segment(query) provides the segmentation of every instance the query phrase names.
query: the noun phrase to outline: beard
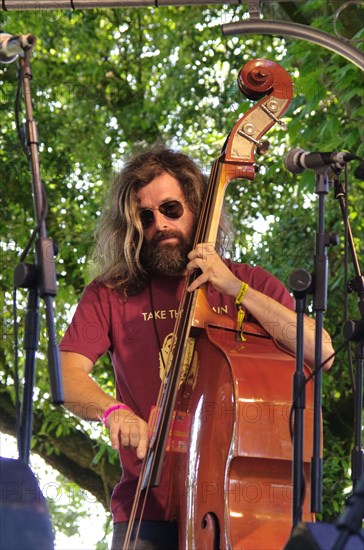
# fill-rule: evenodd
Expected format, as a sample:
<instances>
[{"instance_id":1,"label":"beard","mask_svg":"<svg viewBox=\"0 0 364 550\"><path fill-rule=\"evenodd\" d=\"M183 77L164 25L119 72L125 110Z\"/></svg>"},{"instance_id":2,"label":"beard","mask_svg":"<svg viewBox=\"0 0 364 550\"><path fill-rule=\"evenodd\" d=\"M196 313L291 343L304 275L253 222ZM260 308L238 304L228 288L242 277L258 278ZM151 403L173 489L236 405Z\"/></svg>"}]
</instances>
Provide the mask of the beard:
<instances>
[{"instance_id":1,"label":"beard","mask_svg":"<svg viewBox=\"0 0 364 550\"><path fill-rule=\"evenodd\" d=\"M153 237L151 241L143 243L140 256L141 262L144 268L149 274L154 273L159 273L167 275L181 275L185 269L188 261L187 255L193 249L193 239L191 235L187 236L183 235L180 231L170 230L156 233ZM173 237L178 239L178 244L160 244L163 239Z\"/></svg>"}]
</instances>

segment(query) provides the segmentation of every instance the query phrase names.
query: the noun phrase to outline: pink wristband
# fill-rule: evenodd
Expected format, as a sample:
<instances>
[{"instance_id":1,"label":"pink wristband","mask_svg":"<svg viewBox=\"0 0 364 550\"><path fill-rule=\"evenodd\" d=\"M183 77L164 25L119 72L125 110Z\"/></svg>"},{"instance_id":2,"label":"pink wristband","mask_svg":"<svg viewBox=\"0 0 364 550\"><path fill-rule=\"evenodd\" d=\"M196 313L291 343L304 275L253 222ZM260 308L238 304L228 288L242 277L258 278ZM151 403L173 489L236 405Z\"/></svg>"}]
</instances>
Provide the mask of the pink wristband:
<instances>
[{"instance_id":1,"label":"pink wristband","mask_svg":"<svg viewBox=\"0 0 364 550\"><path fill-rule=\"evenodd\" d=\"M107 421L108 418L111 413L117 410L127 410L131 411L131 409L126 405L122 403L118 403L108 408L104 413L102 419L102 421L105 427L108 428Z\"/></svg>"}]
</instances>

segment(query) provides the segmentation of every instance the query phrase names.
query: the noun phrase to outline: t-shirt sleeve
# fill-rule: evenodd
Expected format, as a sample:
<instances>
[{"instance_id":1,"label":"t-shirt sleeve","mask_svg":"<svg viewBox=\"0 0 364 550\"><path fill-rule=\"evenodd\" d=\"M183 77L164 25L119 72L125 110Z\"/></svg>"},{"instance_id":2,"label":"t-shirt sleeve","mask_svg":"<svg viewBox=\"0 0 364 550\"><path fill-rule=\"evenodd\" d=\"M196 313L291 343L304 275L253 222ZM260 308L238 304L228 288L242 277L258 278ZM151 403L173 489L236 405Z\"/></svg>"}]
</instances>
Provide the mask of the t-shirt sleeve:
<instances>
[{"instance_id":1,"label":"t-shirt sleeve","mask_svg":"<svg viewBox=\"0 0 364 550\"><path fill-rule=\"evenodd\" d=\"M231 268L235 275L255 289L272 298L288 308L293 310L295 306L295 300L281 281L273 275L259 266L253 267L248 266L245 264L232 264Z\"/></svg>"},{"instance_id":2,"label":"t-shirt sleeve","mask_svg":"<svg viewBox=\"0 0 364 550\"><path fill-rule=\"evenodd\" d=\"M72 320L66 332L61 341L59 346L61 351L69 351L78 353L87 357L94 363L110 348L110 308L109 301L106 289L91 282L85 289Z\"/></svg>"}]
</instances>

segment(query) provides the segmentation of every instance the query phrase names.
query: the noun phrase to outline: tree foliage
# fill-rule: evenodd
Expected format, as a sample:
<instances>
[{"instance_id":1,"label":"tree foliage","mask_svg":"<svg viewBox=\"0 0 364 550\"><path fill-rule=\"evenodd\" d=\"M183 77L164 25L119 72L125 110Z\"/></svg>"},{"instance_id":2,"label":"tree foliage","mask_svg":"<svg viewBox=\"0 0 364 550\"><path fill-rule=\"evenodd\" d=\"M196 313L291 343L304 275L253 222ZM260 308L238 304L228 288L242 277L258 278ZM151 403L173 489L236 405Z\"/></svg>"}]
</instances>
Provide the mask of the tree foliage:
<instances>
[{"instance_id":1,"label":"tree foliage","mask_svg":"<svg viewBox=\"0 0 364 550\"><path fill-rule=\"evenodd\" d=\"M246 17L247 6L182 6L177 7L14 12L2 12L2 29L13 34L31 32L39 38L31 60L33 75L31 83L35 116L39 131L41 174L49 206L47 230L59 247L56 261L59 290L55 301L57 329L61 337L88 278L88 258L94 228L112 173L119 168L124 155L157 141L179 148L195 157L207 172L235 121L251 105L238 91L235 81L240 67L250 59L266 57L283 65L293 77L295 95L287 115L288 131L276 128L270 132L271 149L264 159L259 159L261 170L254 182L235 182L228 190L226 201L236 230L231 256L266 267L286 283L293 268L313 269L317 208L313 174L308 171L296 178L283 169L283 154L296 145L308 150L349 150L363 157L362 133L362 76L358 68L331 52L305 42L267 36L223 37L220 25ZM3 337L1 351L1 431L15 434L12 292L13 271L34 227L33 201L28 166L15 133L13 104L17 78L17 63L0 66L1 104L1 225ZM121 473L117 458L107 443L107 435L50 404L47 364L45 353L46 337L43 330L38 356L34 398L33 450L70 480L82 486L107 507L112 487ZM323 405L325 424L324 519L334 519L344 502L342 491L347 484L353 438L353 397L347 356L342 352L330 373L324 376ZM345 286L343 228L338 202L332 189L326 201L326 227L339 235L339 246L327 248L330 263L329 296L325 323L337 348L342 341L342 324L345 317L358 318L356 294L347 297ZM291 19L333 33L333 14L340 2L311 0L304 3L270 3L262 8L266 18ZM360 262L363 258L363 182L353 180L349 191L349 217ZM346 38L362 32L352 7L339 18L340 31ZM107 357L97 367L94 376L106 391L113 393L112 371ZM19 323L22 330L26 293L19 294ZM257 228L258 220L266 222L261 236ZM348 278L355 276L350 266Z\"/></svg>"}]
</instances>

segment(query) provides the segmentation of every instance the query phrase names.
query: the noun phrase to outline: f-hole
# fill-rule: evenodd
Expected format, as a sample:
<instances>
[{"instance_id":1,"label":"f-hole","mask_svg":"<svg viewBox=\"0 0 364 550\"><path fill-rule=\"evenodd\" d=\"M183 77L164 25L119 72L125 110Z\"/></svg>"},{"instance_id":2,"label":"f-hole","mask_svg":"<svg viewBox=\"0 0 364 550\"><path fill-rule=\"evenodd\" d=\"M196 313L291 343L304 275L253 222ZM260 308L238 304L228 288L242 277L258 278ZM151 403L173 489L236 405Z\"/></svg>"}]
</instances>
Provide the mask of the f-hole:
<instances>
[{"instance_id":1,"label":"f-hole","mask_svg":"<svg viewBox=\"0 0 364 550\"><path fill-rule=\"evenodd\" d=\"M201 523L201 528L208 531L209 537L212 541L211 550L220 550L220 527L219 522L217 516L213 513L209 511L204 517Z\"/></svg>"}]
</instances>

